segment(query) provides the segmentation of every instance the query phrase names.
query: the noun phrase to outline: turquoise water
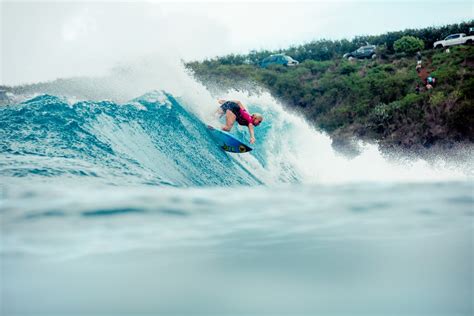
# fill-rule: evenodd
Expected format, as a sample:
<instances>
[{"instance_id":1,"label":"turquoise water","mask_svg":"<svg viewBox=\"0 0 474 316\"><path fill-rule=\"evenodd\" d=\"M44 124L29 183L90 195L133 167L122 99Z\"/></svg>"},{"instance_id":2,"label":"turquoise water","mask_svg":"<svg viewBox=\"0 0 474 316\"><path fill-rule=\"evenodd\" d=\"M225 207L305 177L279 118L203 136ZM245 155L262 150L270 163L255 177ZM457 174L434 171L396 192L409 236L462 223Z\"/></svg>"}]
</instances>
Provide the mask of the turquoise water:
<instances>
[{"instance_id":1,"label":"turquoise water","mask_svg":"<svg viewBox=\"0 0 474 316\"><path fill-rule=\"evenodd\" d=\"M111 101L93 102L72 102L57 96L43 95L18 103L0 107L1 244L1 315L246 315L472 315L474 291L474 189L469 164L430 163L404 159L400 162L388 161L372 146L365 147L359 156L349 159L333 152L327 137L308 127L305 123L262 98L250 104L268 118L257 131L257 143L253 152L247 155L230 155L217 148L207 133L205 124L189 102L164 92L155 91L120 104ZM244 140L248 136L243 129L235 133Z\"/></svg>"}]
</instances>

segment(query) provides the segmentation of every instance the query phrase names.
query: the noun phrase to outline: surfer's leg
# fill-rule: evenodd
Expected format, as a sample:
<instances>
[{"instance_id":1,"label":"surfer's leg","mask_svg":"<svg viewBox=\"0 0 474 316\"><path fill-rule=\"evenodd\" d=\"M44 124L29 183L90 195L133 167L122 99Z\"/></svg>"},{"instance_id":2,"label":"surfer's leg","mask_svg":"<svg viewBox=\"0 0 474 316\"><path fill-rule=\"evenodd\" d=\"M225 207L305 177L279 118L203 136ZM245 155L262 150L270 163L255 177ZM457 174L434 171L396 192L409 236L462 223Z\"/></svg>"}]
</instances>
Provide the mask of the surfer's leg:
<instances>
[{"instance_id":1,"label":"surfer's leg","mask_svg":"<svg viewBox=\"0 0 474 316\"><path fill-rule=\"evenodd\" d=\"M232 111L228 110L226 112L226 124L223 128L222 126L222 130L226 131L230 131L231 130L236 119L236 116Z\"/></svg>"}]
</instances>

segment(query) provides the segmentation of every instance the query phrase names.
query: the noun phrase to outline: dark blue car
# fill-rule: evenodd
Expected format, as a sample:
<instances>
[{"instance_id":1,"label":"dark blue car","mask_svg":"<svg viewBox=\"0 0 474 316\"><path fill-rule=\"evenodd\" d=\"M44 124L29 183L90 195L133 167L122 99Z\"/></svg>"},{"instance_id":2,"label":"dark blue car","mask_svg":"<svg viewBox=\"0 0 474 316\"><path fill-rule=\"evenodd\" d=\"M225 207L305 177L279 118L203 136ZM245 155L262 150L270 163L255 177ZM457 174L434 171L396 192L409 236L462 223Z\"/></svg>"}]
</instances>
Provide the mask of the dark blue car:
<instances>
[{"instance_id":1,"label":"dark blue car","mask_svg":"<svg viewBox=\"0 0 474 316\"><path fill-rule=\"evenodd\" d=\"M267 57L261 61L260 66L265 68L273 64L278 64L288 66L295 66L299 64L300 63L289 56L282 54L274 54L276 55L271 55Z\"/></svg>"},{"instance_id":2,"label":"dark blue car","mask_svg":"<svg viewBox=\"0 0 474 316\"><path fill-rule=\"evenodd\" d=\"M372 58L372 59L376 58L376 46L374 45L365 45L367 46L363 46L352 52L344 54L343 58L353 59L352 58L364 59L362 58Z\"/></svg>"}]
</instances>

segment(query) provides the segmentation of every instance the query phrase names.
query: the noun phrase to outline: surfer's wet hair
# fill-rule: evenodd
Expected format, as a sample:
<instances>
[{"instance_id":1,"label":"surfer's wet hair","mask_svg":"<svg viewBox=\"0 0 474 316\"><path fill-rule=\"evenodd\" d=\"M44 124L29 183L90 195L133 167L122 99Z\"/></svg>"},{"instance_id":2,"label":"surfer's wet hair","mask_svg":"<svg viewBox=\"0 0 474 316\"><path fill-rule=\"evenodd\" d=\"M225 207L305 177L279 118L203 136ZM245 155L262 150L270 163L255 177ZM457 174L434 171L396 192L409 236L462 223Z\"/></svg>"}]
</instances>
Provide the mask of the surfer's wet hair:
<instances>
[{"instance_id":1,"label":"surfer's wet hair","mask_svg":"<svg viewBox=\"0 0 474 316\"><path fill-rule=\"evenodd\" d=\"M253 120L258 119L259 121L259 123L257 125L261 123L263 120L263 116L259 113L253 113L252 116Z\"/></svg>"}]
</instances>

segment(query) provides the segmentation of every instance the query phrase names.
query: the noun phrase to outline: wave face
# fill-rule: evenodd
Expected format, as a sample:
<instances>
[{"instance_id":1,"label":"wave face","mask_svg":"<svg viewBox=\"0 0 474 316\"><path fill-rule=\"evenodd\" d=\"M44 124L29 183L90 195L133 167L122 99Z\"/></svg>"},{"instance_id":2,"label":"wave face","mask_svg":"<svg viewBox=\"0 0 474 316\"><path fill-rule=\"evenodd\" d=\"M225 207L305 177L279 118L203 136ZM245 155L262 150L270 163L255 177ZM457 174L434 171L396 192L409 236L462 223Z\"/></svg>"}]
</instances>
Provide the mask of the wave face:
<instances>
[{"instance_id":1,"label":"wave face","mask_svg":"<svg viewBox=\"0 0 474 316\"><path fill-rule=\"evenodd\" d=\"M470 172L471 168L464 165L456 170L443 163L436 166L420 160L413 160L408 164L390 162L382 156L375 145L366 145L357 157L350 159L339 155L332 150L330 138L314 130L302 119L285 111L273 98L264 95L250 98L238 94L252 110L263 113L265 120L256 130L257 140L254 151L241 155L224 153L215 143L207 130L206 123L221 124L211 117L217 106L196 97L176 97L164 91L154 91L124 103L108 101L94 102L90 101L70 102L65 98L49 95L41 95L20 103L0 106L0 175L5 179L5 183L20 182L26 178L36 181L69 181L74 184L86 182L125 185L215 186L291 183L336 183L371 181L426 181L463 180ZM233 133L244 140L249 137L245 128L234 127Z\"/></svg>"},{"instance_id":2,"label":"wave face","mask_svg":"<svg viewBox=\"0 0 474 316\"><path fill-rule=\"evenodd\" d=\"M97 181L115 184L142 184L179 186L208 185L258 184L262 182L254 176L237 161L217 147L208 134L206 125L182 106L178 100L171 95L163 92L152 92L124 104L119 104L107 101L97 102L81 102L70 104L65 100L55 96L47 95L39 96L17 105L11 105L0 108L2 127L0 131L0 147L3 154L1 161L3 176L15 178L34 177L60 177L66 179Z\"/></svg>"}]
</instances>

